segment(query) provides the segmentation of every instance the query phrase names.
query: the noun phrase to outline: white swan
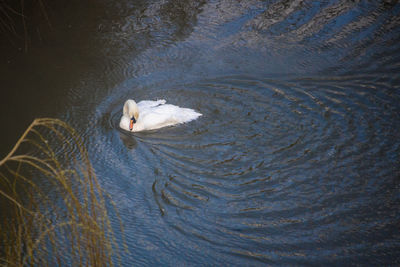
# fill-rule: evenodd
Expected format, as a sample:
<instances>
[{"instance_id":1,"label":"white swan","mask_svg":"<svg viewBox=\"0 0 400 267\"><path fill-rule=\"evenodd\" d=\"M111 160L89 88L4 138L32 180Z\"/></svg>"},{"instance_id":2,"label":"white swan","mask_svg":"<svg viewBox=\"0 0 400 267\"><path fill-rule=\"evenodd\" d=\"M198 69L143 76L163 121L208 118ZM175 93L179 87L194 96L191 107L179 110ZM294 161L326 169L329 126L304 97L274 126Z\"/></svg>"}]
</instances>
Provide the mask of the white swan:
<instances>
[{"instance_id":1,"label":"white swan","mask_svg":"<svg viewBox=\"0 0 400 267\"><path fill-rule=\"evenodd\" d=\"M147 130L151 130L182 123L188 122L196 119L203 114L201 114L191 109L178 107L170 104L166 104L165 100L152 101L148 100L141 101L137 103L133 99L128 99L123 106L123 114L120 121L120 127L126 131L137 132Z\"/></svg>"}]
</instances>

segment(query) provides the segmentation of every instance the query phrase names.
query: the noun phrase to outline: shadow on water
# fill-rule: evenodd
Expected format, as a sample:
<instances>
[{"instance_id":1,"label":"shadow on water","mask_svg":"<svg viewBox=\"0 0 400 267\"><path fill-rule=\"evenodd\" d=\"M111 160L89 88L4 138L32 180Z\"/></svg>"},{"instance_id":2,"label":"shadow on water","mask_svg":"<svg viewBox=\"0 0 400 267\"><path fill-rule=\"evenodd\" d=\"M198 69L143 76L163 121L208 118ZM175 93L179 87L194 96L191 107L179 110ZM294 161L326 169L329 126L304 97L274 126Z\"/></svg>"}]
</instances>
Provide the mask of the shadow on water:
<instances>
[{"instance_id":1,"label":"shadow on water","mask_svg":"<svg viewBox=\"0 0 400 267\"><path fill-rule=\"evenodd\" d=\"M65 10L59 21L55 18L54 26L65 25L66 33L53 33L46 42L34 43L28 53L13 57L3 54L11 62L0 67L6 71L2 82L11 96L1 97L5 125L9 126L3 134L12 143L9 136L26 119L41 113L54 113L70 122L83 137L103 187L112 195L122 215L132 258L127 258L124 263L184 265L227 264L232 265L285 264L375 264L397 264L400 237L396 228L399 220L400 80L397 74L400 70L400 5L395 1L366 2L350 1L182 1L99 1L93 6L73 2L55 10ZM166 99L168 103L197 110L204 115L196 121L147 133L127 134L117 127L126 98L143 99ZM18 77L29 77L28 82Z\"/></svg>"},{"instance_id":2,"label":"shadow on water","mask_svg":"<svg viewBox=\"0 0 400 267\"><path fill-rule=\"evenodd\" d=\"M137 146L137 141L136 141L134 136L123 133L121 133L120 136L121 139L126 148L131 149L135 149Z\"/></svg>"}]
</instances>

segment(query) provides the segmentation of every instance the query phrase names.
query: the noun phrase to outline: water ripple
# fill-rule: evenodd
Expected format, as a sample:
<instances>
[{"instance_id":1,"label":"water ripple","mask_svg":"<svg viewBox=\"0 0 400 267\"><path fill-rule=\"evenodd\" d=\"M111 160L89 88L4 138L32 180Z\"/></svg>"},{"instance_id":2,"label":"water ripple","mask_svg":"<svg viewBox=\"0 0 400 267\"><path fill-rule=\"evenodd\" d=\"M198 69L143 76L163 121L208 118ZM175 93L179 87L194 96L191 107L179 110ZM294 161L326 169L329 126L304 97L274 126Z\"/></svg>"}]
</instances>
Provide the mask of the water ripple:
<instances>
[{"instance_id":1,"label":"water ripple","mask_svg":"<svg viewBox=\"0 0 400 267\"><path fill-rule=\"evenodd\" d=\"M104 166L104 182L127 214L127 220L132 224L129 233L138 238L140 242L131 237L130 242L140 251L142 243L151 250L161 249L169 257L184 249L187 257L202 253L213 256L212 262L254 264L261 263L284 265L314 264L319 265L364 262L376 257L370 249L379 245L377 256L393 252L399 236L394 233L398 198L400 106L399 79L395 74L399 69L398 4L344 1L319 2L293 1L247 1L243 2L217 1L203 3L158 1L135 10L135 15L123 17L121 27L109 32L110 37L127 38L116 51L128 49L130 42L136 42L127 59L112 59L104 70L115 78L110 94L99 106L96 114L101 120L91 151ZM164 98L170 103L196 109L204 116L190 123L143 133L124 133L118 126L123 101L129 96L137 100ZM192 8L186 19L174 25L173 9L183 13ZM156 240L153 245L143 236L144 232Z\"/></svg>"},{"instance_id":2,"label":"water ripple","mask_svg":"<svg viewBox=\"0 0 400 267\"><path fill-rule=\"evenodd\" d=\"M266 262L284 258L290 262L291 257L283 253L302 244L303 249L294 251L296 260L301 253L309 254L308 243L302 243L305 237L315 236L314 241L321 244L331 243L330 253L338 249L342 239L335 238L339 234L344 234L336 221L363 208L365 200L359 190L363 188L371 193L376 191L375 187L365 184L360 178L368 173L374 158L391 151L370 145L377 142L378 130L382 128L382 113L371 110L385 108L390 112L384 91L374 96L369 92L377 89L369 84L351 84L358 79L342 77L296 79L285 81L256 79L244 76L229 76L188 85L185 90L196 96L192 105L205 115L191 124L130 136L140 147L132 149L140 150L142 160L135 158L139 162L151 162L154 178L151 188L154 201L169 224L185 235L189 235L237 255L254 257ZM115 109L110 119L110 125L117 130L120 111ZM166 96L183 94L179 89L167 91ZM182 211L193 212L198 216L188 217L182 216ZM274 254L265 254L265 247L273 248ZM336 225L333 230L328 225ZM227 247L226 239L231 243ZM354 90L348 91L350 85Z\"/></svg>"}]
</instances>

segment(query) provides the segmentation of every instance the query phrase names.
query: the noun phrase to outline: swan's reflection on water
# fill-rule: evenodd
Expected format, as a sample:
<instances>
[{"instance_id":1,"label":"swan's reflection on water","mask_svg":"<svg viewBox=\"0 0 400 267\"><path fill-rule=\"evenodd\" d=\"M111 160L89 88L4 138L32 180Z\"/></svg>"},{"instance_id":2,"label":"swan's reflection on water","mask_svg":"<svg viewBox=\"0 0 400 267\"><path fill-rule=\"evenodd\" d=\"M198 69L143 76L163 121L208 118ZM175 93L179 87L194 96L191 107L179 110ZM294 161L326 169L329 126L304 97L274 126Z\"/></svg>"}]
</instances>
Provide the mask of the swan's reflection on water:
<instances>
[{"instance_id":1,"label":"swan's reflection on water","mask_svg":"<svg viewBox=\"0 0 400 267\"><path fill-rule=\"evenodd\" d=\"M134 136L126 133L122 133L121 131L120 136L120 137L122 141L126 148L130 149L131 150L136 148L137 146L137 142Z\"/></svg>"}]
</instances>

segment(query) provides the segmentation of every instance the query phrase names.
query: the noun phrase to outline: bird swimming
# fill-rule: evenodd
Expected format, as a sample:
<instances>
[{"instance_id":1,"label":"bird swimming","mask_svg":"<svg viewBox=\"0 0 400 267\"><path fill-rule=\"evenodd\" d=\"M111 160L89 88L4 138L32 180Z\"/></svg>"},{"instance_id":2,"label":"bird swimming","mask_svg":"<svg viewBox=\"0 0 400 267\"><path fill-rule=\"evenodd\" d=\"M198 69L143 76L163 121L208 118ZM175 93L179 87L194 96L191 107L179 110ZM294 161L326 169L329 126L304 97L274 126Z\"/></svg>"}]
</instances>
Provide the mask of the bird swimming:
<instances>
[{"instance_id":1,"label":"bird swimming","mask_svg":"<svg viewBox=\"0 0 400 267\"><path fill-rule=\"evenodd\" d=\"M164 99L155 101L149 100L144 100L137 103L133 99L128 99L123 106L123 114L121 118L119 126L126 131L135 132L158 129L164 127L188 122L196 119L203 115L190 108L183 108L171 104L167 104Z\"/></svg>"}]
</instances>

